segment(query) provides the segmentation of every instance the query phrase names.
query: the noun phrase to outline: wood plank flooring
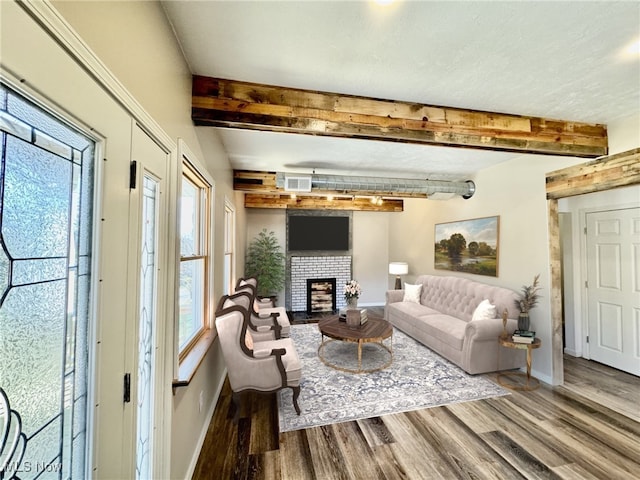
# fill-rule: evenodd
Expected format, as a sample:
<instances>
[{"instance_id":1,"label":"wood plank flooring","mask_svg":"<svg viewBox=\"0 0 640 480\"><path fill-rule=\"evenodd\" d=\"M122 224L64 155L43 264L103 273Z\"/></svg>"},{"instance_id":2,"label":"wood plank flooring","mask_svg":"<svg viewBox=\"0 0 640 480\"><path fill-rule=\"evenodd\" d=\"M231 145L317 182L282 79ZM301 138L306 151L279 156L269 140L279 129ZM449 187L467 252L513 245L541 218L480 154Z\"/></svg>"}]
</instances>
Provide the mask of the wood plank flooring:
<instances>
[{"instance_id":1,"label":"wood plank flooring","mask_svg":"<svg viewBox=\"0 0 640 480\"><path fill-rule=\"evenodd\" d=\"M389 479L623 479L640 478L640 379L587 360L565 357L565 386L552 388L544 384L534 392L514 392L507 396L403 413L279 434L275 395L248 394L244 396L238 424L232 424L231 392L227 381L219 400L193 478L198 479ZM495 373L486 376L495 381Z\"/></svg>"}]
</instances>

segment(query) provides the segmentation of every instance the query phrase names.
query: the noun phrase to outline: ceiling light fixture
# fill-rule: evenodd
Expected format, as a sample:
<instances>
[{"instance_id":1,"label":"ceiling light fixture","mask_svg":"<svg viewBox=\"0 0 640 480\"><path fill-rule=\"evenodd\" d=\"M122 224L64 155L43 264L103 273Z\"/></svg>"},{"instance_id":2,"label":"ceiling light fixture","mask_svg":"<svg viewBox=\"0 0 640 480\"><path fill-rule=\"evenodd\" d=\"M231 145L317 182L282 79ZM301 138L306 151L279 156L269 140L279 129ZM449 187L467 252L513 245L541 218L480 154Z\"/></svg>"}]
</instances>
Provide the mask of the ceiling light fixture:
<instances>
[{"instance_id":1,"label":"ceiling light fixture","mask_svg":"<svg viewBox=\"0 0 640 480\"><path fill-rule=\"evenodd\" d=\"M638 39L632 43L626 48L626 52L631 55L640 55L640 39Z\"/></svg>"}]
</instances>

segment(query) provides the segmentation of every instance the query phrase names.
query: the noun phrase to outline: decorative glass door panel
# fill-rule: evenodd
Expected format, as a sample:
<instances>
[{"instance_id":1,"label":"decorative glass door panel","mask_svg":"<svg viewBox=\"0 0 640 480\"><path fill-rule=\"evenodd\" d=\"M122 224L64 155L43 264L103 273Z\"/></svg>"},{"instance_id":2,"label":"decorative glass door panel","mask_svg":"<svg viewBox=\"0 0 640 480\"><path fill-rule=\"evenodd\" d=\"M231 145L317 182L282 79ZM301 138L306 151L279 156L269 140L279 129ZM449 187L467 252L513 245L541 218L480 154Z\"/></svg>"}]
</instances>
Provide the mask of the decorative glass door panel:
<instances>
[{"instance_id":1,"label":"decorative glass door panel","mask_svg":"<svg viewBox=\"0 0 640 480\"><path fill-rule=\"evenodd\" d=\"M161 478L166 464L162 453L164 398L167 391L160 357L155 353L164 348L166 325L165 327L167 268L163 268L167 263L168 213L168 201L167 197L169 156L155 141L136 125L133 129L132 158L139 173L130 192L130 224L132 228L132 253L129 263L132 270L130 276L135 278L138 290L129 292L135 299L135 310L127 324L128 338L136 340L129 346L136 351L132 357L131 394L136 403L132 412L131 447L132 458L125 458L125 464L131 462L130 476L139 479Z\"/></svg>"},{"instance_id":2,"label":"decorative glass door panel","mask_svg":"<svg viewBox=\"0 0 640 480\"><path fill-rule=\"evenodd\" d=\"M9 409L19 415L24 442L24 455L16 454L1 466L0 478L85 478L88 343L87 337L90 307L91 253L95 146L93 141L2 85L0 92L0 388L4 391ZM19 452L6 443L13 439L0 433L3 452Z\"/></svg>"},{"instance_id":3,"label":"decorative glass door panel","mask_svg":"<svg viewBox=\"0 0 640 480\"><path fill-rule=\"evenodd\" d=\"M152 459L153 399L154 387L153 376L155 363L154 358L154 326L156 319L158 250L157 245L158 206L159 182L145 173L143 180L142 219L142 238L140 282L141 286L140 295L139 339L138 378L138 397L136 457L136 479L149 479L152 469Z\"/></svg>"}]
</instances>

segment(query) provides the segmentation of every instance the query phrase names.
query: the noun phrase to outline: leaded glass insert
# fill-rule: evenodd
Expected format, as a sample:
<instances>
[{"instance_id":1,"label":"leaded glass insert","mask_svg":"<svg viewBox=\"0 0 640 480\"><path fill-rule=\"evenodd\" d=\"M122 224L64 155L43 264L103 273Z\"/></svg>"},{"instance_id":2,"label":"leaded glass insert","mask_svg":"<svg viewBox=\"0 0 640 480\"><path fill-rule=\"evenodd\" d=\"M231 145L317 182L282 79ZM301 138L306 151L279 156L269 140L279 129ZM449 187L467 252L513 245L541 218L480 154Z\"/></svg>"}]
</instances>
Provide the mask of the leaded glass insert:
<instances>
[{"instance_id":1,"label":"leaded glass insert","mask_svg":"<svg viewBox=\"0 0 640 480\"><path fill-rule=\"evenodd\" d=\"M157 180L145 174L143 180L142 233L141 264L141 306L140 313L138 373L137 449L136 456L136 478L141 479L151 478L151 446L153 422L153 364L154 325L156 320L157 278L157 219L159 214L157 205L159 189L159 184Z\"/></svg>"},{"instance_id":2,"label":"leaded glass insert","mask_svg":"<svg viewBox=\"0 0 640 480\"><path fill-rule=\"evenodd\" d=\"M87 338L90 304L90 276L95 146L93 141L61 120L2 85L0 89L0 334L0 383L13 410L20 416L26 441L22 465L11 465L0 473L1 478L85 478L88 344Z\"/></svg>"}]
</instances>

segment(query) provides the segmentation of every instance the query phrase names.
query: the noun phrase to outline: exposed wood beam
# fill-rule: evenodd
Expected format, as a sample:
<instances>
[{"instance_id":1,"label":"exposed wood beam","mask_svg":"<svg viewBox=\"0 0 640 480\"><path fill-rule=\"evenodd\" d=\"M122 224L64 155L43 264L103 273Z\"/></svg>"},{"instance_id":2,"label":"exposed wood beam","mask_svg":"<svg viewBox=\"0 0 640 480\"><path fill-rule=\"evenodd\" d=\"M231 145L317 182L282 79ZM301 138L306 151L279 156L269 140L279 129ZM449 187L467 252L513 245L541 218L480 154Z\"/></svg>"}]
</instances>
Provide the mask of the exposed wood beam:
<instances>
[{"instance_id":1,"label":"exposed wood beam","mask_svg":"<svg viewBox=\"0 0 640 480\"><path fill-rule=\"evenodd\" d=\"M546 190L548 199L556 199L636 184L640 184L640 147L628 151L549 173L546 177Z\"/></svg>"},{"instance_id":2,"label":"exposed wood beam","mask_svg":"<svg viewBox=\"0 0 640 480\"><path fill-rule=\"evenodd\" d=\"M257 193L285 194L284 189L276 187L276 172L265 172L241 170L234 170L233 175L233 190Z\"/></svg>"},{"instance_id":3,"label":"exposed wood beam","mask_svg":"<svg viewBox=\"0 0 640 480\"><path fill-rule=\"evenodd\" d=\"M351 198L338 197L330 200L325 197L319 196L305 196L297 195L295 199L288 195L268 195L249 193L245 193L245 208L287 209L338 210L368 211L387 212L403 212L403 201L398 199L384 199L380 205L372 203L369 198L363 198L359 197Z\"/></svg>"},{"instance_id":4,"label":"exposed wood beam","mask_svg":"<svg viewBox=\"0 0 640 480\"><path fill-rule=\"evenodd\" d=\"M462 109L298 89L198 76L193 76L192 119L196 125L211 126L389 141L539 154L547 154L593 158L607 154L607 130L605 125L584 123Z\"/></svg>"}]
</instances>

